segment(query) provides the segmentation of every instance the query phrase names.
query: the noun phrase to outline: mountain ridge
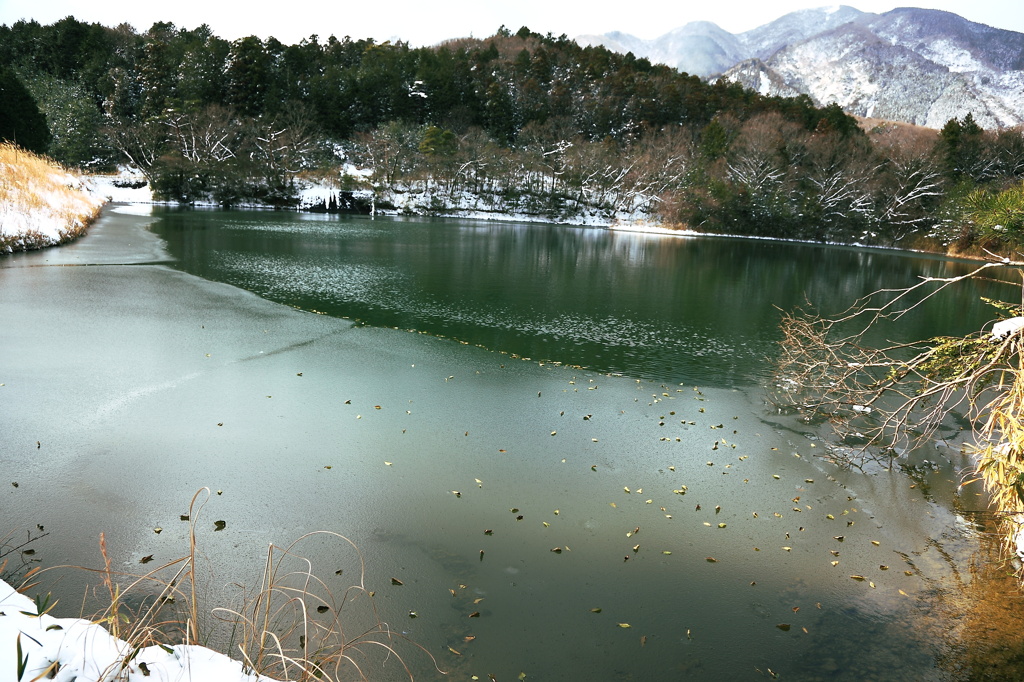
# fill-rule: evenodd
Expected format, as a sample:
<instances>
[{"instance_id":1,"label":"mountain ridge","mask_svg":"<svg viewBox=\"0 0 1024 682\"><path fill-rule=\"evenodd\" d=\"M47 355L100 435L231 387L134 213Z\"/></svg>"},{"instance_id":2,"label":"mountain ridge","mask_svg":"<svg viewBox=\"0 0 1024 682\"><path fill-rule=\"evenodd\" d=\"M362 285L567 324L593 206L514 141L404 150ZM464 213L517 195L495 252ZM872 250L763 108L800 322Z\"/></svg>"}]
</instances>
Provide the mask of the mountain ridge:
<instances>
[{"instance_id":1,"label":"mountain ridge","mask_svg":"<svg viewBox=\"0 0 1024 682\"><path fill-rule=\"evenodd\" d=\"M851 115L886 118L937 128L951 118L961 118L970 112L984 128L1003 128L1024 125L1024 34L970 21L949 11L902 7L880 14L863 12L849 5L795 11L741 34L730 33L710 22L691 22L650 41L620 32L599 36L587 35L576 38L581 45L600 45L665 64L712 81L722 78L771 96L808 95L819 107L835 102Z\"/></svg>"}]
</instances>

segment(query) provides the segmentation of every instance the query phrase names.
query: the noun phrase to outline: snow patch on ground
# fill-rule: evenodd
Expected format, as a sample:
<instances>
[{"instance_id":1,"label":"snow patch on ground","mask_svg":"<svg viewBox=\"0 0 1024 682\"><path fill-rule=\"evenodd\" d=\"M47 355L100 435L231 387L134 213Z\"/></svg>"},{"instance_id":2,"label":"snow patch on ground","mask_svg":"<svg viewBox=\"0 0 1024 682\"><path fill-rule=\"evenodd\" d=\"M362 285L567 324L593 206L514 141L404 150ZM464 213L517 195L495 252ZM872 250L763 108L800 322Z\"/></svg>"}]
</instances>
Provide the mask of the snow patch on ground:
<instances>
[{"instance_id":1,"label":"snow patch on ground","mask_svg":"<svg viewBox=\"0 0 1024 682\"><path fill-rule=\"evenodd\" d=\"M32 180L18 191L15 195L0 203L0 237L6 237L14 250L59 244L80 232L103 203L103 199L91 194L82 179L70 173L56 170L40 181Z\"/></svg>"},{"instance_id":2,"label":"snow patch on ground","mask_svg":"<svg viewBox=\"0 0 1024 682\"><path fill-rule=\"evenodd\" d=\"M133 645L112 636L101 626L83 619L58 618L47 615L38 615L35 603L0 579L0 680L14 680L20 664L25 666L21 680L50 679L60 682L137 682L165 681L220 682L274 682L271 678L245 672L241 663L204 647L189 645L177 645L172 647L148 646L135 653ZM19 642L22 661L17 660Z\"/></svg>"},{"instance_id":3,"label":"snow patch on ground","mask_svg":"<svg viewBox=\"0 0 1024 682\"><path fill-rule=\"evenodd\" d=\"M146 204L154 202L152 190L146 182L145 178L127 173L122 173L118 175L90 175L85 184L91 193L108 201L116 203L125 203Z\"/></svg>"}]
</instances>

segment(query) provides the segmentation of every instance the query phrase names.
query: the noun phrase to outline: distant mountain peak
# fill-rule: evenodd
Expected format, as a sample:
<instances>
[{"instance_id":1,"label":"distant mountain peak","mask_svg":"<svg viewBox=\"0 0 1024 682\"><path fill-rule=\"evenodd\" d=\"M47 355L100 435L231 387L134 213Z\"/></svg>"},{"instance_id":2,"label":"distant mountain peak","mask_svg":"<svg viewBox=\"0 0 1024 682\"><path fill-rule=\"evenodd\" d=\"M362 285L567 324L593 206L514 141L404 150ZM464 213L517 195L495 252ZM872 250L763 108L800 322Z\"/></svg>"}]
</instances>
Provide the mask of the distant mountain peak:
<instances>
[{"instance_id":1,"label":"distant mountain peak","mask_svg":"<svg viewBox=\"0 0 1024 682\"><path fill-rule=\"evenodd\" d=\"M1024 34L972 22L946 11L902 6L881 14L867 13L843 4L794 11L742 34L731 34L710 21L692 21L650 41L617 31L600 36L580 36L581 44L602 45L614 51L627 52L706 78L725 77L765 94L789 96L804 93L821 106L835 101L853 115L883 117L939 128L947 119L972 113L980 124L989 128L1024 125Z\"/></svg>"}]
</instances>

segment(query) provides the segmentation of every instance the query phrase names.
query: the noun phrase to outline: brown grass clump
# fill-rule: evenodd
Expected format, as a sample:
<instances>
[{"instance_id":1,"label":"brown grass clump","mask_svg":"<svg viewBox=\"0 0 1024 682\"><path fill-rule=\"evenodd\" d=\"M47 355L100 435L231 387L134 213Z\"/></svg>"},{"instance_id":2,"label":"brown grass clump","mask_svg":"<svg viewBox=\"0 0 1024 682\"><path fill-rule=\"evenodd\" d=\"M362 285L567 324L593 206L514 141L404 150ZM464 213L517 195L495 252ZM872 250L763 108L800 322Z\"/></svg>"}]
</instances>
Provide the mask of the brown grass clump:
<instances>
[{"instance_id":1,"label":"brown grass clump","mask_svg":"<svg viewBox=\"0 0 1024 682\"><path fill-rule=\"evenodd\" d=\"M103 200L86 192L81 177L49 160L26 151L10 143L1 143L0 148L0 254L36 249L68 242L82 235L99 213Z\"/></svg>"},{"instance_id":2,"label":"brown grass clump","mask_svg":"<svg viewBox=\"0 0 1024 682\"><path fill-rule=\"evenodd\" d=\"M286 548L270 545L259 584L250 589L237 585L239 594L236 605L209 609L202 606L208 597L197 573L197 523L211 492L204 487L193 496L187 517L189 525L187 554L140 575L116 571L103 533L99 536L103 568L71 567L98 574L102 585L98 597L104 607L88 619L122 642L118 659L110 663L103 679L123 679L130 667L150 676L144 660L152 646L167 652L178 645L210 647L242 663L242 673L264 676L259 679L299 682L342 682L373 679L414 679L408 656L416 655L421 667L443 676L433 656L422 646L393 630L381 617L366 582L364 557L352 541L334 532L319 531L306 534ZM343 549L357 568L354 576L322 578L315 572L313 562L299 553L302 545L326 541ZM48 571L68 567L34 568L26 572L17 591L25 594L39 585L41 576ZM35 599L39 613L54 608L49 595ZM27 544L10 540L6 546L10 552Z\"/></svg>"}]
</instances>

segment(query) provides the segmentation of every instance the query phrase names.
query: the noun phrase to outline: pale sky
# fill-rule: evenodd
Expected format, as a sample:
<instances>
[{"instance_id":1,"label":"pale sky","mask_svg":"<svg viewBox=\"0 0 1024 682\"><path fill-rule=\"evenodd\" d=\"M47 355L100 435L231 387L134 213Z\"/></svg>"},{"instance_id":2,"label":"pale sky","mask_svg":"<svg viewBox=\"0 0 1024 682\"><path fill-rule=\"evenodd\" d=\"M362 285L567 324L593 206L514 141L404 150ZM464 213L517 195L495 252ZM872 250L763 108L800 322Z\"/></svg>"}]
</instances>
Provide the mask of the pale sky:
<instances>
[{"instance_id":1,"label":"pale sky","mask_svg":"<svg viewBox=\"0 0 1024 682\"><path fill-rule=\"evenodd\" d=\"M547 0L385 0L373 1L292 0L282 3L256 2L244 3L215 0L173 0L167 3L139 0L0 0L0 24L9 25L20 19L34 19L46 25L72 14L76 19L112 26L126 22L143 32L156 21L168 21L190 30L206 22L218 36L231 40L253 34L265 39L272 35L287 45L316 33L324 40L330 35L381 40L402 39L415 46L435 44L450 38L470 36L481 38L492 35L502 24L514 32L524 25L537 32L561 35L599 34L617 30L650 40L691 21L711 21L734 34L760 26L793 10L823 6L830 3L811 0L727 0L697 3L690 0L591 0L587 2ZM847 3L863 11L881 13L899 6L915 6L951 11L973 21L1024 33L1024 2L1020 0L907 0L900 2L863 0Z\"/></svg>"}]
</instances>

